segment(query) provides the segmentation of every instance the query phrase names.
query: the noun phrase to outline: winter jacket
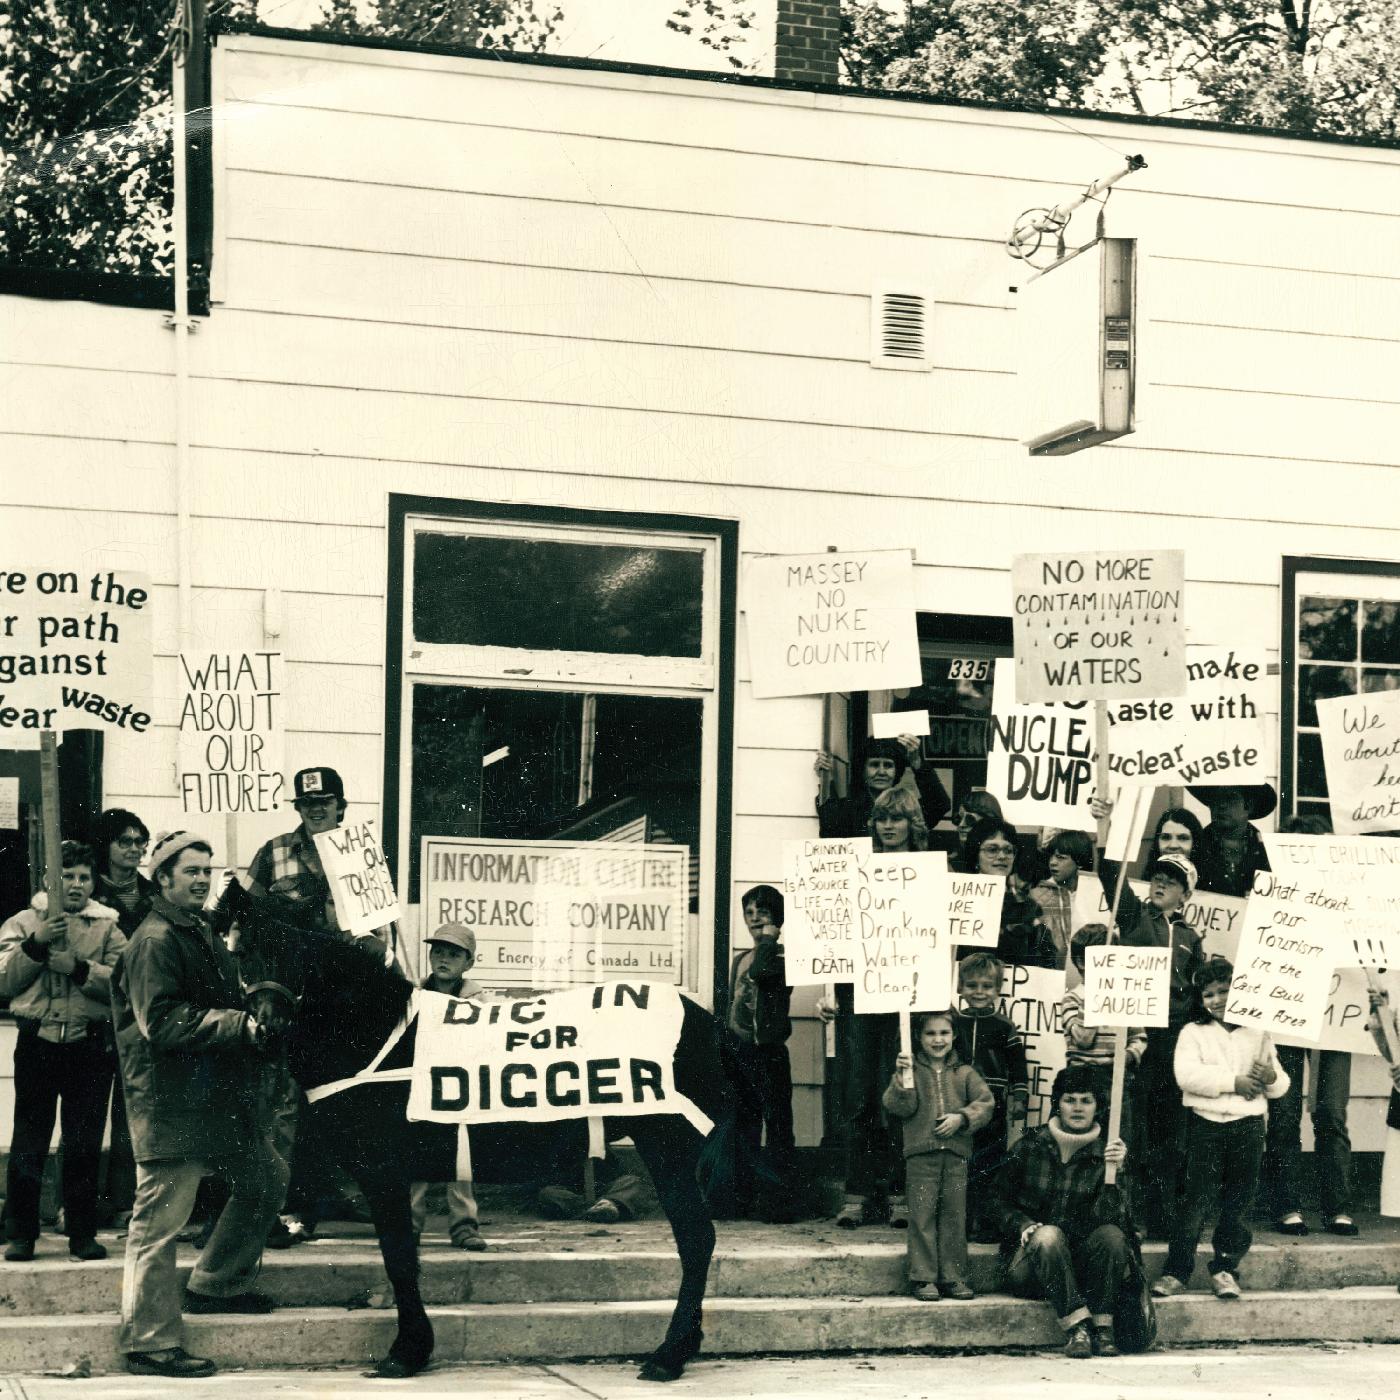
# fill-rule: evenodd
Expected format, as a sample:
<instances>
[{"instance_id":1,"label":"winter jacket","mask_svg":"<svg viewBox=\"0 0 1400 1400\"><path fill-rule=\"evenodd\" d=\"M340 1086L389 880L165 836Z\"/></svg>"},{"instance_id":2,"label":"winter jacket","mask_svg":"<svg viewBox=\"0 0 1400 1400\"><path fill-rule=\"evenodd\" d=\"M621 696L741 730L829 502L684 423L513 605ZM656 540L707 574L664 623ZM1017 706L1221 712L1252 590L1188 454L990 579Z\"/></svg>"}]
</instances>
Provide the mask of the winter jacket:
<instances>
[{"instance_id":1,"label":"winter jacket","mask_svg":"<svg viewBox=\"0 0 1400 1400\"><path fill-rule=\"evenodd\" d=\"M1266 1100L1280 1098L1289 1090L1290 1078L1281 1066L1271 1039L1255 1028L1242 1026L1228 1027L1212 1020L1209 1024L1191 1022L1182 1028L1175 1050L1174 1071L1186 1108L1211 1121L1224 1122L1266 1114ZM1274 1066L1277 1077L1259 1095L1249 1099L1235 1092L1235 1080L1261 1058Z\"/></svg>"},{"instance_id":2,"label":"winter jacket","mask_svg":"<svg viewBox=\"0 0 1400 1400\"><path fill-rule=\"evenodd\" d=\"M897 1070L884 1093L882 1103L887 1112L903 1121L903 1142L905 1158L944 1150L966 1159L971 1155L973 1135L992 1120L994 1108L993 1094L976 1070L960 1061L955 1049L941 1065L932 1061L920 1051L915 1051L913 1069L914 1087L904 1088ZM958 1132L947 1139L936 1136L933 1129L941 1118L951 1113L960 1113L966 1121Z\"/></svg>"},{"instance_id":3,"label":"winter jacket","mask_svg":"<svg viewBox=\"0 0 1400 1400\"><path fill-rule=\"evenodd\" d=\"M791 1034L790 1007L791 989L786 982L784 949L779 938L764 937L756 940L753 948L735 955L731 964L729 987L729 1028L740 1040L757 1045L785 1044ZM746 973L751 991L745 994L740 984Z\"/></svg>"},{"instance_id":4,"label":"winter jacket","mask_svg":"<svg viewBox=\"0 0 1400 1400\"><path fill-rule=\"evenodd\" d=\"M1172 948L1172 956L1168 1028L1174 1032L1186 1023L1194 1006L1193 987L1194 973L1205 963L1201 935L1178 915L1173 915L1170 919L1136 894L1125 879L1119 898L1117 926L1121 943L1127 946ZM1120 863L1105 859L1100 862L1100 875L1104 891L1111 908Z\"/></svg>"},{"instance_id":5,"label":"winter jacket","mask_svg":"<svg viewBox=\"0 0 1400 1400\"><path fill-rule=\"evenodd\" d=\"M873 795L862 789L844 798L832 798L818 804L819 834L824 839L868 836ZM931 830L950 812L950 803L935 770L925 762L918 770L905 770L911 772L926 825Z\"/></svg>"},{"instance_id":6,"label":"winter jacket","mask_svg":"<svg viewBox=\"0 0 1400 1400\"><path fill-rule=\"evenodd\" d=\"M955 1048L961 1061L977 1070L992 1092L996 1104L994 1118L1003 1118L1008 1094L1018 1095L1023 1104L1028 1096L1029 1073L1024 1038L1011 1020L998 1012L977 1013L958 1009L954 1014Z\"/></svg>"},{"instance_id":7,"label":"winter jacket","mask_svg":"<svg viewBox=\"0 0 1400 1400\"><path fill-rule=\"evenodd\" d=\"M1217 830L1213 822L1205 828L1201 839L1193 850L1191 858L1197 869L1199 890L1237 897L1246 897L1252 892L1255 872L1271 870L1268 855L1257 829L1248 823L1245 828L1243 856L1239 864L1232 868Z\"/></svg>"},{"instance_id":8,"label":"winter jacket","mask_svg":"<svg viewBox=\"0 0 1400 1400\"><path fill-rule=\"evenodd\" d=\"M260 1131L259 1100L260 1060L248 1044L236 962L199 913L177 908L158 895L127 947L112 979L113 1018L135 1157L138 1161L219 1157Z\"/></svg>"},{"instance_id":9,"label":"winter jacket","mask_svg":"<svg viewBox=\"0 0 1400 1400\"><path fill-rule=\"evenodd\" d=\"M1060 1148L1047 1124L1021 1137L1010 1150L996 1178L997 1199L1002 1213L1002 1259L1015 1253L1022 1231L1032 1223L1055 1225L1064 1232L1072 1246L1086 1239L1102 1222L1099 1199L1104 1185L1103 1133L1077 1149L1067 1163L1061 1160Z\"/></svg>"},{"instance_id":10,"label":"winter jacket","mask_svg":"<svg viewBox=\"0 0 1400 1400\"><path fill-rule=\"evenodd\" d=\"M136 881L137 899L132 909L128 910L109 893L111 887L106 877L99 874L97 896L110 906L116 914L120 928L125 938L129 939L149 911L151 903L159 891L157 885L138 872Z\"/></svg>"},{"instance_id":11,"label":"winter jacket","mask_svg":"<svg viewBox=\"0 0 1400 1400\"><path fill-rule=\"evenodd\" d=\"M1041 911L1041 919L1055 943L1059 966L1063 967L1067 961L1070 942L1075 932L1085 924L1104 921L1098 887L1088 874L1082 872L1073 891L1052 879L1044 879L1028 892Z\"/></svg>"},{"instance_id":12,"label":"winter jacket","mask_svg":"<svg viewBox=\"0 0 1400 1400\"><path fill-rule=\"evenodd\" d=\"M40 1038L57 1044L85 1040L110 1023L110 985L112 970L126 945L116 911L89 899L82 912L67 915L68 931L63 937L45 946L34 939L46 920L47 894L41 891L34 896L30 906L0 926L0 995L10 999L10 1010L23 1029L26 1024L36 1026ZM54 951L69 951L79 960L71 974L56 971L48 965Z\"/></svg>"},{"instance_id":13,"label":"winter jacket","mask_svg":"<svg viewBox=\"0 0 1400 1400\"><path fill-rule=\"evenodd\" d=\"M1112 1067L1117 1028L1105 1026L1091 1028L1083 1025L1084 1003L1083 983L1067 988L1061 1003L1062 1024L1066 1043L1066 1064L1090 1064L1103 1067ZM1147 1039L1145 1029L1131 1026L1127 1032L1126 1051L1129 1064L1139 1064L1146 1049ZM1086 1044L1076 1038L1076 1031L1093 1036Z\"/></svg>"}]
</instances>

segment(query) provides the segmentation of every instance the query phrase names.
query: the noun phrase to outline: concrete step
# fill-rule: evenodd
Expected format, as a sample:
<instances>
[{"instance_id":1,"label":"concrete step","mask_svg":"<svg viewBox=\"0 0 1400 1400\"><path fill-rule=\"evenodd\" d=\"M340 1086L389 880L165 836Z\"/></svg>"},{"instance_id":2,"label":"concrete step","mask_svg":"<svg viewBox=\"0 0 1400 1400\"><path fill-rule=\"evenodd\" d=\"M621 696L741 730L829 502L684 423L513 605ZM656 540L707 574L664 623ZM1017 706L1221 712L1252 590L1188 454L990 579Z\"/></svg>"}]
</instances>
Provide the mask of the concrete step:
<instances>
[{"instance_id":1,"label":"concrete step","mask_svg":"<svg viewBox=\"0 0 1400 1400\"><path fill-rule=\"evenodd\" d=\"M661 1229L644 1222L613 1232L554 1226L548 1244L569 1244L564 1248L547 1248L539 1235L489 1234L493 1247L484 1253L467 1254L429 1235L421 1252L423 1296L431 1305L662 1301L675 1297L680 1266ZM789 1244L776 1237L748 1242L725 1227L712 1266L708 1295L719 1298L803 1298L894 1296L905 1290L905 1248L902 1234L865 1232L831 1243L808 1237ZM388 1288L378 1251L367 1238L335 1238L265 1255L259 1286L288 1308L357 1305ZM113 1312L120 1306L121 1240L105 1237L113 1256L99 1263L79 1264L67 1259L62 1242L45 1238L35 1262L0 1266L0 1308L14 1317ZM1387 1240L1332 1241L1330 1237L1283 1244L1257 1243L1248 1257L1246 1284L1259 1290L1332 1289L1400 1280L1400 1243ZM981 1293L996 1287L996 1247L970 1246L970 1283ZM1160 1272L1166 1247L1150 1243L1143 1252L1149 1277ZM181 1248L182 1270L193 1262L193 1251ZM1195 1277L1203 1288L1207 1278L1202 1264Z\"/></svg>"},{"instance_id":2,"label":"concrete step","mask_svg":"<svg viewBox=\"0 0 1400 1400\"><path fill-rule=\"evenodd\" d=\"M720 1298L707 1303L705 1353L710 1356L767 1353L965 1349L1020 1350L1058 1347L1063 1339L1046 1305L996 1295L965 1303L920 1304L906 1297ZM670 1309L663 1301L479 1304L431 1309L439 1362L636 1357L660 1341ZM1165 1301L1158 1310L1163 1344L1281 1341L1400 1341L1400 1295L1391 1285L1339 1289L1250 1293L1228 1304L1200 1292ZM228 1367L266 1368L368 1363L385 1352L393 1336L394 1316L388 1311L308 1308L252 1318L194 1318L186 1321L185 1346ZM83 1360L98 1375L122 1367L114 1346L116 1314L89 1313L35 1318L0 1318L0 1373L60 1372Z\"/></svg>"}]
</instances>

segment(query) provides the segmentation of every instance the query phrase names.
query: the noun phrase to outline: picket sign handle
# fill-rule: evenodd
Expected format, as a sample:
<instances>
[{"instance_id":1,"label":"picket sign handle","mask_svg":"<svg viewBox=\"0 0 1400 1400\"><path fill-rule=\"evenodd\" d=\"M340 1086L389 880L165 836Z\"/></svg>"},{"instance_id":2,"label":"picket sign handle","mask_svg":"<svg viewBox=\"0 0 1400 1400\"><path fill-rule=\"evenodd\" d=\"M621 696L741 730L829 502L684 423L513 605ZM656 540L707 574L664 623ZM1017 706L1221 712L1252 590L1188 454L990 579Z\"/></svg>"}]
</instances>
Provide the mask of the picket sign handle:
<instances>
[{"instance_id":1,"label":"picket sign handle","mask_svg":"<svg viewBox=\"0 0 1400 1400\"><path fill-rule=\"evenodd\" d=\"M63 913L61 838L60 815L60 791L56 732L44 729L40 736L40 761L41 795L45 866L44 885L48 900L48 917L54 917Z\"/></svg>"},{"instance_id":2,"label":"picket sign handle","mask_svg":"<svg viewBox=\"0 0 1400 1400\"><path fill-rule=\"evenodd\" d=\"M1101 802L1108 800L1109 776L1109 763L1108 740L1109 728L1106 701L1097 699L1094 703L1096 755L1096 780L1097 796ZM1106 816L1098 820L1098 847L1106 847L1110 817Z\"/></svg>"},{"instance_id":3,"label":"picket sign handle","mask_svg":"<svg viewBox=\"0 0 1400 1400\"><path fill-rule=\"evenodd\" d=\"M1126 1067L1126 1046L1128 1027L1115 1027L1113 1064L1108 1133L1110 1142L1121 1136L1122 1100ZM1119 867L1109 925L1109 943L1115 941L1117 917L1126 877L1128 863L1126 859L1119 863ZM1136 830L1138 813L1143 789L1137 786L1134 790L1130 831ZM1105 1184L1116 1184L1117 1164L1105 1163ZM1106 713L1103 709L1103 702L1096 702L1103 719L1103 724L1106 729ZM1106 842L1106 820L1100 824L1105 833L1102 839Z\"/></svg>"},{"instance_id":4,"label":"picket sign handle","mask_svg":"<svg viewBox=\"0 0 1400 1400\"><path fill-rule=\"evenodd\" d=\"M830 1059L834 1058L836 1053L836 1034L835 1016L824 1022L824 1046L825 1058ZM830 1006L835 1008L837 997L837 985L833 983L826 983L823 987L823 1000Z\"/></svg>"},{"instance_id":5,"label":"picket sign handle","mask_svg":"<svg viewBox=\"0 0 1400 1400\"><path fill-rule=\"evenodd\" d=\"M912 1056L911 1014L907 1009L899 1012L899 1020L901 1053ZM914 1085L912 1067L902 1072L900 1082L903 1089L912 1089Z\"/></svg>"}]
</instances>

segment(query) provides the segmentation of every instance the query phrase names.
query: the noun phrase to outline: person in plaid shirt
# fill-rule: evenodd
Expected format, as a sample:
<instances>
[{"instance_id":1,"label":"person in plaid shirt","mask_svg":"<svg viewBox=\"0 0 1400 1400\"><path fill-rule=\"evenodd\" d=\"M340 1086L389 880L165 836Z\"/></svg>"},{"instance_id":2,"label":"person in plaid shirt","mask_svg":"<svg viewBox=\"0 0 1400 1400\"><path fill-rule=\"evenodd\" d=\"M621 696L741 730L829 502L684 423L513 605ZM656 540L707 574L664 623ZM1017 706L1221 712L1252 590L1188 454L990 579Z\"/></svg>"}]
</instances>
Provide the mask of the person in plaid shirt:
<instances>
[{"instance_id":1,"label":"person in plaid shirt","mask_svg":"<svg viewBox=\"0 0 1400 1400\"><path fill-rule=\"evenodd\" d=\"M1074 1065L1059 1072L1052 1088L1052 1117L1044 1126L1020 1139L1011 1150L996 1181L1003 1218L1002 1265L1004 1288L1017 1296L1048 1299L1067 1335L1067 1357L1118 1356L1113 1327L1113 1305L1132 1258L1128 1232L1132 1228L1122 1207L1109 1211L1104 1196L1104 1167L1109 1161L1121 1166L1128 1154L1121 1138L1104 1144L1104 1132L1097 1120L1099 1080L1093 1065Z\"/></svg>"},{"instance_id":2,"label":"person in plaid shirt","mask_svg":"<svg viewBox=\"0 0 1400 1400\"><path fill-rule=\"evenodd\" d=\"M302 821L296 829L267 841L256 853L248 869L247 889L254 895L282 900L294 909L317 908L319 928L337 928L331 894L314 841L314 835L335 829L341 822L347 807L342 779L336 770L324 766L297 771L293 781L294 807Z\"/></svg>"}]
</instances>

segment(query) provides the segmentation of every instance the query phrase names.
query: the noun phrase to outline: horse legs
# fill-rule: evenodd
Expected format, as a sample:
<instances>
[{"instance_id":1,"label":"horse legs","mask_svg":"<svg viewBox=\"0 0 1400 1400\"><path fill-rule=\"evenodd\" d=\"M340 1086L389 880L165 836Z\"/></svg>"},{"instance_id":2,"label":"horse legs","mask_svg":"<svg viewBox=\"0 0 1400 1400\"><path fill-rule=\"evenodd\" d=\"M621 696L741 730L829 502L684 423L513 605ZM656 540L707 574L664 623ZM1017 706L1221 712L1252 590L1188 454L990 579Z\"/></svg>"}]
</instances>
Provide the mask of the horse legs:
<instances>
[{"instance_id":1,"label":"horse legs","mask_svg":"<svg viewBox=\"0 0 1400 1400\"><path fill-rule=\"evenodd\" d=\"M686 1363L699 1352L702 1340L702 1306L716 1237L711 1217L696 1177L702 1139L684 1120L657 1118L631 1119L631 1136L652 1177L660 1202L672 1229L682 1267L681 1282L673 1314L663 1342L641 1367L639 1378L654 1381L671 1381L680 1378Z\"/></svg>"},{"instance_id":2,"label":"horse legs","mask_svg":"<svg viewBox=\"0 0 1400 1400\"><path fill-rule=\"evenodd\" d=\"M429 1363L434 1349L434 1333L420 1294L418 1248L412 1226L409 1183L394 1174L372 1175L356 1175L371 1210L385 1269L394 1294L399 1328L390 1350L370 1374L382 1378L404 1378L414 1375Z\"/></svg>"}]
</instances>

